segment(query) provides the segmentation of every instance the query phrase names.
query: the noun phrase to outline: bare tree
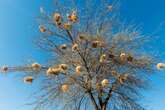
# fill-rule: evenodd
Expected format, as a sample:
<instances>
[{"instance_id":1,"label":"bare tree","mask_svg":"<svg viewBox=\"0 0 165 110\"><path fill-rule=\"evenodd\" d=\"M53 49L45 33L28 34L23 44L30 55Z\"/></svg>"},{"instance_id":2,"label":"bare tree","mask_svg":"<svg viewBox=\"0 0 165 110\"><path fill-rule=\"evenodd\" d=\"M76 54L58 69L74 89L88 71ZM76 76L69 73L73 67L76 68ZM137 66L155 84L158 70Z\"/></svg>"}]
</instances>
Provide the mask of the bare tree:
<instances>
[{"instance_id":1,"label":"bare tree","mask_svg":"<svg viewBox=\"0 0 165 110\"><path fill-rule=\"evenodd\" d=\"M45 64L34 63L21 66L11 67L5 66L1 68L1 72L25 72L24 76L24 81L31 84L35 78L42 80L40 84L39 95L33 103L36 104L35 110L51 108L55 110L57 106L63 107L62 110L87 110L91 109L100 110L144 110L143 106L138 102L141 97L140 91L148 89L148 78L153 71L154 73L154 66L157 60L150 54L144 54L145 50L144 45L150 38L150 37L142 35L136 25L131 25L120 22L117 14L119 3L117 2L110 2L107 0L59 0L55 0L54 12L51 14L46 13L41 7L41 16L37 18L39 23L40 37L39 36L36 43L39 48L51 53L51 59ZM157 69L161 69L165 67L165 63L157 63Z\"/></svg>"}]
</instances>

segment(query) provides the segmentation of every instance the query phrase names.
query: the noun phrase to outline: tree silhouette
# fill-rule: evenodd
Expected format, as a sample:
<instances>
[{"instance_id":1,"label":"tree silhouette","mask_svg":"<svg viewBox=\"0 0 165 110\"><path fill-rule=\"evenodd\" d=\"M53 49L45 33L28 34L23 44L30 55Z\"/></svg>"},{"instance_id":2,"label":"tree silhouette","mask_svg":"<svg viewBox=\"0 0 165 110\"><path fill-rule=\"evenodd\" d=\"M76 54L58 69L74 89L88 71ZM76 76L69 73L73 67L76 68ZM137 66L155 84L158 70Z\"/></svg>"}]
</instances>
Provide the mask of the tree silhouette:
<instances>
[{"instance_id":1,"label":"tree silhouette","mask_svg":"<svg viewBox=\"0 0 165 110\"><path fill-rule=\"evenodd\" d=\"M120 22L117 14L119 3L115 1L114 2L106 0L65 0L61 1L57 0L55 2L54 12L50 14L46 13L41 7L41 16L37 18L39 24L39 29L40 33L36 43L39 48L51 53L51 59L44 64L34 63L15 67L5 66L1 67L1 72L5 73L16 72L24 72L24 82L30 84L37 78L41 80L40 87L38 94L41 95L32 103L36 104L35 110L52 108L56 110L56 106L64 107L61 110L87 110L91 109L100 110L144 110L143 106L139 102L142 90L148 89L148 78L154 70L155 64L158 70L165 67L165 63L159 63L156 65L157 59L150 54L146 54L147 49L144 48L145 42L149 40L150 37L142 35L136 25L130 25Z\"/></svg>"}]
</instances>

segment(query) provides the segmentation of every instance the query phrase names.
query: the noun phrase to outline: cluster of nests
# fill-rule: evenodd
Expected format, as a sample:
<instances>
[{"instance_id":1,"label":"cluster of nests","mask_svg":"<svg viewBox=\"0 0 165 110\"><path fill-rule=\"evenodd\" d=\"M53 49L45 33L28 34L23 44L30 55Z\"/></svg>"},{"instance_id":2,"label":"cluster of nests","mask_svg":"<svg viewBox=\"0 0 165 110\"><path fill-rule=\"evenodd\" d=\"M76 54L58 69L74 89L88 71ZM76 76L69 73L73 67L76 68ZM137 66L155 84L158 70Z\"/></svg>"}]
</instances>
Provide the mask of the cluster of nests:
<instances>
[{"instance_id":1,"label":"cluster of nests","mask_svg":"<svg viewBox=\"0 0 165 110\"><path fill-rule=\"evenodd\" d=\"M35 63L31 64L31 65L26 68L33 71L40 71L42 67L41 65L37 63ZM26 76L28 77L24 77L24 82L27 83L31 84L33 81L33 77L31 76ZM9 71L10 69L10 67L6 66L4 66L1 68L1 72L5 73Z\"/></svg>"},{"instance_id":2,"label":"cluster of nests","mask_svg":"<svg viewBox=\"0 0 165 110\"><path fill-rule=\"evenodd\" d=\"M100 83L96 83L96 87L97 89L104 88L108 88L110 84L110 81L107 79L103 79ZM127 74L123 74L125 75L118 75L118 79L117 79L120 84L121 84L125 83L123 82L126 81L129 75ZM68 84L65 84L61 85L61 90L64 92L68 92L70 88L70 85Z\"/></svg>"},{"instance_id":3,"label":"cluster of nests","mask_svg":"<svg viewBox=\"0 0 165 110\"><path fill-rule=\"evenodd\" d=\"M66 73L68 69L69 69L67 64L61 64L53 67L49 67L47 71L46 72L47 75L49 76L53 75L57 75L61 73L67 74ZM78 65L75 67L75 71L76 75L79 75L77 76L81 75L82 71L84 70L82 66Z\"/></svg>"},{"instance_id":4,"label":"cluster of nests","mask_svg":"<svg viewBox=\"0 0 165 110\"><path fill-rule=\"evenodd\" d=\"M67 15L67 22L63 22L63 19L60 13L54 13L53 16L53 21L57 27L62 28L68 30L70 30L72 26L72 24L78 22L78 18L77 13L76 11L72 11L71 13ZM53 67L49 67L46 72L46 75L50 76L53 75L57 75L61 73L66 73L68 69L68 65L66 64L61 64ZM127 79L129 75L128 74L118 75L116 71L111 71L112 75L117 78L120 84L123 84ZM124 53L120 53L119 57L122 62L129 61L127 62L131 62L133 61L133 57ZM93 40L95 41L91 41L91 47L93 48L104 47L105 45L105 43L103 41L99 40ZM105 88L109 86L110 84L110 83L109 79L104 79L99 83L95 85L99 87L103 87ZM107 61L107 57L111 57L111 58L115 57L115 56L111 54L111 55L102 54L100 57L99 61L100 63L104 63ZM37 63L33 63L30 67L32 71L40 71L42 67L41 65ZM82 75L83 69L84 68L80 65L78 65L75 67L75 71L76 75ZM24 77L24 82L27 83L31 84L32 83L34 79L33 76L28 76ZM61 90L64 92L68 92L70 87L70 85L68 84L65 84L61 85ZM74 43L71 48L73 52L78 50L79 49L79 45L76 43ZM165 63L158 63L156 66L157 69L160 70L164 68L165 68ZM39 28L40 32L44 33L45 31L46 33L47 29L44 25L40 25ZM11 68L7 66L3 66L1 69L1 72L8 72L10 69ZM65 50L68 48L67 44L63 44L59 47L64 50ZM85 40L87 39L83 36L79 35L79 40ZM111 11L113 7L111 5L107 7Z\"/></svg>"},{"instance_id":5,"label":"cluster of nests","mask_svg":"<svg viewBox=\"0 0 165 110\"><path fill-rule=\"evenodd\" d=\"M67 22L63 22L63 18L61 14L57 12L53 14L52 21L53 19L53 24L54 22L56 26L60 28L67 29L65 30L70 30L72 28L72 24L78 22L78 17L77 12L78 11L74 10L69 14L67 14ZM40 25L39 28L40 32L44 33L45 32L47 31L46 27L44 25ZM110 5L107 7L109 11L112 11L113 7L114 6Z\"/></svg>"},{"instance_id":6,"label":"cluster of nests","mask_svg":"<svg viewBox=\"0 0 165 110\"><path fill-rule=\"evenodd\" d=\"M105 42L103 41L97 40L94 40L90 41L90 43L92 48L105 47ZM78 50L79 48L79 47L78 43L74 43L71 48L72 50L72 52L74 52ZM67 44L63 44L59 46L61 48L59 49L66 50L69 46ZM82 40L81 41L88 39L84 37L86 36L78 36L78 40Z\"/></svg>"},{"instance_id":7,"label":"cluster of nests","mask_svg":"<svg viewBox=\"0 0 165 110\"><path fill-rule=\"evenodd\" d=\"M63 29L70 30L72 28L72 24L78 22L78 16L76 11L72 11L71 13L67 15L67 22L63 22L63 19L60 13L54 13L52 18L53 22L53 24L54 22L56 26ZM39 28L40 32L43 33L47 31L47 29L44 25L40 25Z\"/></svg>"},{"instance_id":8,"label":"cluster of nests","mask_svg":"<svg viewBox=\"0 0 165 110\"><path fill-rule=\"evenodd\" d=\"M68 65L66 64L58 64L60 65L53 66L48 68L46 72L47 77L48 76L55 75L60 75L58 74L62 73L66 74L68 69L69 69ZM134 56L131 56L123 52L118 55L119 59L124 62L125 61L132 62L134 58L132 57ZM128 74L120 75L119 75L114 71L112 72L111 72L114 77L116 77L120 83L121 84L123 84L126 79L128 78ZM113 58L116 56L112 54L109 55L105 54L101 54L103 55L100 55L100 57L99 61L101 64L106 62L109 57ZM43 68L42 67L39 63L35 63L31 64L28 68L29 68L33 71L39 71ZM75 72L77 76L84 75L82 74L84 70L83 66L79 65L78 64L75 68ZM24 82L27 83L31 84L32 83L34 78L31 76L28 76L24 77ZM107 79L103 79L100 83L101 87L108 87L109 83L109 80ZM61 86L61 90L64 92L67 92L69 89L69 85L67 84L65 84ZM164 68L165 68L165 63L158 63L156 66L157 69L160 70ZM1 72L8 72L10 71L10 67L6 66L2 66L4 67L1 67ZM78 50L78 44L74 44L72 47L72 51ZM100 42L98 41L96 45L93 47L96 48L98 46L100 46ZM61 49L66 49L67 47L67 45L66 44L62 44L63 48ZM96 43L95 41L94 43ZM92 45L94 45L93 43Z\"/></svg>"},{"instance_id":9,"label":"cluster of nests","mask_svg":"<svg viewBox=\"0 0 165 110\"><path fill-rule=\"evenodd\" d=\"M119 58L121 62L124 62L129 61L127 62L132 62L134 58L132 57L134 56L129 55L125 54L127 53L121 52L119 56ZM102 54L100 57L100 61L99 59L100 63L106 63L107 61L108 56L109 58L113 58L116 56L112 54L106 55L107 54Z\"/></svg>"},{"instance_id":10,"label":"cluster of nests","mask_svg":"<svg viewBox=\"0 0 165 110\"><path fill-rule=\"evenodd\" d=\"M110 83L109 79L103 79L100 83L96 83L96 87L97 89L104 88L108 88L110 84ZM127 79L129 75L127 74L123 74L125 75L118 75L114 77L117 77L118 82L121 84L123 84ZM68 92L70 88L70 85L68 84L64 84L61 86L61 90L64 92ZM115 75L116 75L116 74L115 73Z\"/></svg>"},{"instance_id":11,"label":"cluster of nests","mask_svg":"<svg viewBox=\"0 0 165 110\"><path fill-rule=\"evenodd\" d=\"M133 60L133 56L129 55L125 54L127 53L121 52L119 56L120 60L120 61L125 62L125 61L132 62ZM92 48L96 48L101 47L102 48L103 46L103 49L105 45L106 45L104 41L94 40L95 41L91 41L91 46ZM107 54L102 54L100 57L99 63L100 62L101 63L105 63L106 62L108 57L110 58L114 58L116 56L112 54L105 55ZM79 50L79 45L76 43L74 43L71 48L73 53L74 52L75 52ZM62 44L61 46L60 44L60 49L65 50L68 48L67 44Z\"/></svg>"},{"instance_id":12,"label":"cluster of nests","mask_svg":"<svg viewBox=\"0 0 165 110\"><path fill-rule=\"evenodd\" d=\"M118 72L114 71L111 71L111 74L115 77L116 77L119 83L122 84L129 78L129 74L122 74L120 75L116 73ZM96 88L101 88L99 87L105 88L109 87L110 83L109 79L103 79L101 82L96 84ZM61 90L64 92L68 92L70 88L70 85L68 84L64 84L61 86ZM156 66L158 70L163 69L161 68L165 68L165 63L158 63ZM76 70L78 74L80 74L82 70L81 68L83 68L81 66L77 66ZM122 54L121 56L124 57L122 56L126 56Z\"/></svg>"},{"instance_id":13,"label":"cluster of nests","mask_svg":"<svg viewBox=\"0 0 165 110\"><path fill-rule=\"evenodd\" d=\"M46 73L48 76L53 75L57 75L61 73L66 73L66 72L68 69L68 65L66 64L60 64L60 65L52 67L49 67L46 72ZM33 63L30 67L33 71L39 71L42 67L41 65L37 63ZM75 67L75 71L76 75L79 75L77 76L81 75L82 71L83 73L83 67L79 65ZM34 79L33 76L27 76L25 77L24 78L24 82L30 84L32 83ZM101 84L102 87L108 87L109 83L109 80L107 79L103 79L100 84ZM61 86L61 90L64 92L70 91L69 90L69 86L68 84L64 84ZM127 75L123 76L125 77L117 76L121 84L122 83L123 83L124 80L126 80ZM9 68L7 66L3 66L5 67L2 67L2 71L5 72L7 72ZM116 75L116 73L114 72L112 72L115 77Z\"/></svg>"},{"instance_id":14,"label":"cluster of nests","mask_svg":"<svg viewBox=\"0 0 165 110\"><path fill-rule=\"evenodd\" d=\"M49 67L46 71L46 75L49 76L54 75L58 75L62 73L66 74L68 69L69 69L68 65L66 64L60 64L55 66ZM117 79L120 84L122 84L126 81L129 76L128 74L117 74L117 72L115 71L111 71L111 74ZM121 61L126 62L124 61L132 62L134 58L132 57L134 56L131 56L123 52L118 55L118 56ZM101 55L100 56L99 62L101 63L101 64L106 62L109 57L113 58L116 56L112 54L111 55L103 54ZM33 71L40 71L42 69L42 65L41 65L38 63L34 63L29 66L29 68ZM110 84L110 83L109 79L106 79L106 78L99 82L101 83L95 85L99 87L103 87L105 88L109 86ZM77 76L84 75L82 74L84 70L83 66L79 65L78 64L75 68L75 72ZM28 76L24 77L24 82L27 83L31 84L32 83L34 79L33 76ZM70 87L70 85L68 84L65 84L61 85L61 90L64 92L68 92ZM160 70L164 68L165 68L165 63L158 63L156 66L157 69ZM8 72L10 69L11 68L7 66L3 66L1 69L2 72ZM78 50L78 44L74 44L72 47L72 51ZM96 45L93 47L96 48L99 46L100 46L100 42L98 41ZM66 49L67 47L67 45L66 44L62 44L63 48L61 49ZM95 41L94 43L96 43ZM93 43L92 45L94 45Z\"/></svg>"},{"instance_id":15,"label":"cluster of nests","mask_svg":"<svg viewBox=\"0 0 165 110\"><path fill-rule=\"evenodd\" d=\"M46 73L48 76L53 75L57 75L61 73L66 73L66 72L68 69L68 65L66 64L60 64L60 65L52 67L49 67L46 72ZM112 74L115 78L116 76L116 78L121 85L122 83L123 85L124 81L126 81L129 76L128 74L122 74L120 75L116 73L118 72L114 71L111 71ZM96 84L96 87L103 87L105 88L109 86L110 84L109 80L108 79L104 79L98 84ZM41 65L37 63L33 63L30 67L33 71L39 71L42 67ZM83 71L84 70L82 66L79 65L75 67L75 71L76 75L81 75L81 74ZM24 82L30 84L32 83L34 79L33 76L27 76L25 77L24 78ZM61 90L64 92L68 92L70 87L70 85L68 84L65 84L61 85ZM158 63L156 66L158 70L165 68L165 63ZM6 72L10 69L6 66L3 66L1 69L2 72ZM122 57L124 56L125 58L125 54L124 55L123 53L119 56ZM105 56L106 55L102 56L104 58Z\"/></svg>"}]
</instances>

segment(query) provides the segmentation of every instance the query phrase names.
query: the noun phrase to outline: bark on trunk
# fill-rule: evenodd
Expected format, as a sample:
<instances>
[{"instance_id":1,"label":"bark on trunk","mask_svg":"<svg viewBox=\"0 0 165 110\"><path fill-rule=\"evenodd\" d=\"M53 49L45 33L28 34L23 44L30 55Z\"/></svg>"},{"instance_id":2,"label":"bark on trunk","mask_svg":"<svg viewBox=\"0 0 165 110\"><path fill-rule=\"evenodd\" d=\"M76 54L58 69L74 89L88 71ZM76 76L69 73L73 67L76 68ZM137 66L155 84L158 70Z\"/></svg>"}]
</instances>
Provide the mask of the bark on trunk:
<instances>
[{"instance_id":1,"label":"bark on trunk","mask_svg":"<svg viewBox=\"0 0 165 110\"><path fill-rule=\"evenodd\" d=\"M95 100L92 94L89 92L89 95L92 102L95 108L95 110L99 110L99 109Z\"/></svg>"},{"instance_id":2,"label":"bark on trunk","mask_svg":"<svg viewBox=\"0 0 165 110\"><path fill-rule=\"evenodd\" d=\"M104 105L101 107L101 110L106 110L106 106L107 108L106 104L102 104Z\"/></svg>"}]
</instances>

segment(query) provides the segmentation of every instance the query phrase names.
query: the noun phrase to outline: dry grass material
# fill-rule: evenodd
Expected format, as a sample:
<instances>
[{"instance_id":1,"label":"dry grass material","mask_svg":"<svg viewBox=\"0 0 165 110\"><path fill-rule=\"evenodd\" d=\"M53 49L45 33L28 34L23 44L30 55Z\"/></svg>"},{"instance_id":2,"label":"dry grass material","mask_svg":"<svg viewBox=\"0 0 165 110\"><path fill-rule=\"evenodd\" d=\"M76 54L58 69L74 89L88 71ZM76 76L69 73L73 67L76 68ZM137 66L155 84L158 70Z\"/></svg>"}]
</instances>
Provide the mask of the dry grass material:
<instances>
[{"instance_id":1,"label":"dry grass material","mask_svg":"<svg viewBox=\"0 0 165 110\"><path fill-rule=\"evenodd\" d=\"M68 68L68 65L66 64L61 64L55 67L52 67L48 68L48 71L47 69L46 73L48 76L53 75L59 75L61 73L66 73Z\"/></svg>"},{"instance_id":2,"label":"dry grass material","mask_svg":"<svg viewBox=\"0 0 165 110\"><path fill-rule=\"evenodd\" d=\"M61 22L62 18L60 14L61 13L54 13L53 18L54 22Z\"/></svg>"},{"instance_id":3,"label":"dry grass material","mask_svg":"<svg viewBox=\"0 0 165 110\"><path fill-rule=\"evenodd\" d=\"M123 62L127 60L127 57L126 53L121 53L120 56L120 60Z\"/></svg>"},{"instance_id":4,"label":"dry grass material","mask_svg":"<svg viewBox=\"0 0 165 110\"><path fill-rule=\"evenodd\" d=\"M46 27L44 25L40 25L39 28L40 32L43 33L47 31Z\"/></svg>"},{"instance_id":5,"label":"dry grass material","mask_svg":"<svg viewBox=\"0 0 165 110\"><path fill-rule=\"evenodd\" d=\"M105 46L105 42L103 41L97 40L95 40L91 42L92 49L93 48L97 48L101 47L104 48Z\"/></svg>"},{"instance_id":6,"label":"dry grass material","mask_svg":"<svg viewBox=\"0 0 165 110\"><path fill-rule=\"evenodd\" d=\"M62 22L55 22L56 25L60 28L62 28Z\"/></svg>"},{"instance_id":7,"label":"dry grass material","mask_svg":"<svg viewBox=\"0 0 165 110\"><path fill-rule=\"evenodd\" d=\"M79 39L81 40L85 40L85 36L83 35L79 35Z\"/></svg>"},{"instance_id":8,"label":"dry grass material","mask_svg":"<svg viewBox=\"0 0 165 110\"><path fill-rule=\"evenodd\" d=\"M46 72L46 73L48 76L53 74L54 76L53 68L49 68Z\"/></svg>"},{"instance_id":9,"label":"dry grass material","mask_svg":"<svg viewBox=\"0 0 165 110\"><path fill-rule=\"evenodd\" d=\"M60 14L61 13L54 13L53 18L54 23L59 27L62 27L62 18Z\"/></svg>"},{"instance_id":10,"label":"dry grass material","mask_svg":"<svg viewBox=\"0 0 165 110\"><path fill-rule=\"evenodd\" d=\"M60 49L65 50L67 49L67 45L66 44L62 44L60 47Z\"/></svg>"},{"instance_id":11,"label":"dry grass material","mask_svg":"<svg viewBox=\"0 0 165 110\"><path fill-rule=\"evenodd\" d=\"M78 18L77 13L78 12L74 11L69 15L68 14L68 19L69 21L74 23L78 21Z\"/></svg>"},{"instance_id":12,"label":"dry grass material","mask_svg":"<svg viewBox=\"0 0 165 110\"><path fill-rule=\"evenodd\" d=\"M104 63L105 62L107 57L106 54L102 54L104 55L101 55L99 62L100 60L100 63Z\"/></svg>"},{"instance_id":13,"label":"dry grass material","mask_svg":"<svg viewBox=\"0 0 165 110\"><path fill-rule=\"evenodd\" d=\"M2 66L1 69L0 73L1 72L7 72L9 68L7 67L9 66Z\"/></svg>"},{"instance_id":14,"label":"dry grass material","mask_svg":"<svg viewBox=\"0 0 165 110\"><path fill-rule=\"evenodd\" d=\"M120 75L118 78L120 84L124 84L124 83L127 79L129 75L127 74L123 74L125 75Z\"/></svg>"},{"instance_id":15,"label":"dry grass material","mask_svg":"<svg viewBox=\"0 0 165 110\"><path fill-rule=\"evenodd\" d=\"M102 84L100 83L96 83L96 89L99 90L102 88Z\"/></svg>"},{"instance_id":16,"label":"dry grass material","mask_svg":"<svg viewBox=\"0 0 165 110\"><path fill-rule=\"evenodd\" d=\"M133 58L134 59L130 54L127 58L128 63L129 62L133 62Z\"/></svg>"},{"instance_id":17,"label":"dry grass material","mask_svg":"<svg viewBox=\"0 0 165 110\"><path fill-rule=\"evenodd\" d=\"M82 71L82 66L77 66L75 70L77 75L80 75Z\"/></svg>"},{"instance_id":18,"label":"dry grass material","mask_svg":"<svg viewBox=\"0 0 165 110\"><path fill-rule=\"evenodd\" d=\"M39 71L41 69L41 65L37 63L33 63L31 66L34 71Z\"/></svg>"},{"instance_id":19,"label":"dry grass material","mask_svg":"<svg viewBox=\"0 0 165 110\"><path fill-rule=\"evenodd\" d=\"M71 23L68 22L63 24L63 28L67 30L70 30L72 27Z\"/></svg>"},{"instance_id":20,"label":"dry grass material","mask_svg":"<svg viewBox=\"0 0 165 110\"><path fill-rule=\"evenodd\" d=\"M112 70L111 73L112 76L117 77L118 77L118 73L114 70Z\"/></svg>"},{"instance_id":21,"label":"dry grass material","mask_svg":"<svg viewBox=\"0 0 165 110\"><path fill-rule=\"evenodd\" d=\"M160 70L164 68L165 68L165 63L158 63L156 66L157 69Z\"/></svg>"},{"instance_id":22,"label":"dry grass material","mask_svg":"<svg viewBox=\"0 0 165 110\"><path fill-rule=\"evenodd\" d=\"M24 83L31 84L33 82L34 78L31 76L27 76L25 77L24 78Z\"/></svg>"},{"instance_id":23,"label":"dry grass material","mask_svg":"<svg viewBox=\"0 0 165 110\"><path fill-rule=\"evenodd\" d=\"M108 79L103 79L101 82L102 87L106 87L110 84L109 83Z\"/></svg>"},{"instance_id":24,"label":"dry grass material","mask_svg":"<svg viewBox=\"0 0 165 110\"><path fill-rule=\"evenodd\" d=\"M57 74L61 73L62 69L61 71L61 68L54 68L50 67L46 72L46 73L48 76L53 75L59 75Z\"/></svg>"},{"instance_id":25,"label":"dry grass material","mask_svg":"<svg viewBox=\"0 0 165 110\"><path fill-rule=\"evenodd\" d=\"M130 74L124 74L123 79L126 80L128 79L129 75Z\"/></svg>"},{"instance_id":26,"label":"dry grass material","mask_svg":"<svg viewBox=\"0 0 165 110\"><path fill-rule=\"evenodd\" d=\"M93 41L91 45L92 45L93 49L94 48L100 47L99 46L100 41Z\"/></svg>"},{"instance_id":27,"label":"dry grass material","mask_svg":"<svg viewBox=\"0 0 165 110\"><path fill-rule=\"evenodd\" d=\"M61 86L62 93L63 91L64 93L69 91L69 85L65 84Z\"/></svg>"},{"instance_id":28,"label":"dry grass material","mask_svg":"<svg viewBox=\"0 0 165 110\"><path fill-rule=\"evenodd\" d=\"M72 47L72 52L74 52L78 50L78 44L76 42Z\"/></svg>"},{"instance_id":29,"label":"dry grass material","mask_svg":"<svg viewBox=\"0 0 165 110\"><path fill-rule=\"evenodd\" d=\"M62 71L66 71L68 69L68 65L66 64L60 64L59 67Z\"/></svg>"}]
</instances>

